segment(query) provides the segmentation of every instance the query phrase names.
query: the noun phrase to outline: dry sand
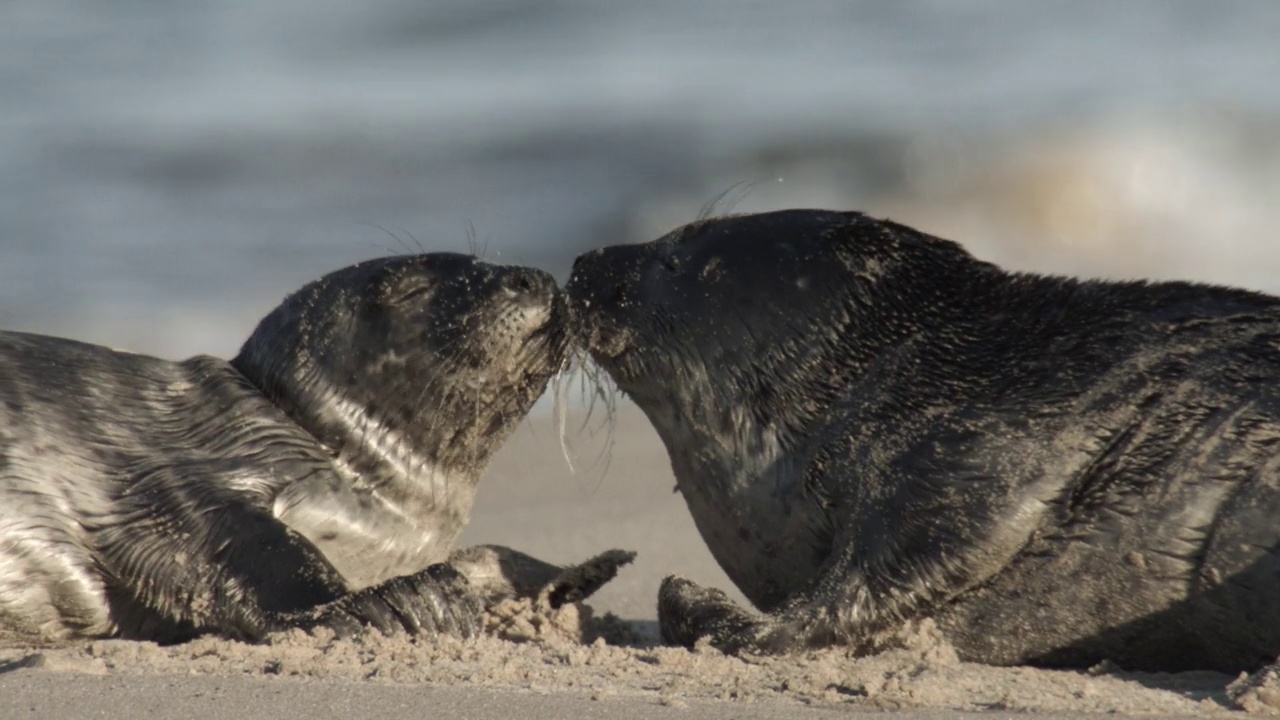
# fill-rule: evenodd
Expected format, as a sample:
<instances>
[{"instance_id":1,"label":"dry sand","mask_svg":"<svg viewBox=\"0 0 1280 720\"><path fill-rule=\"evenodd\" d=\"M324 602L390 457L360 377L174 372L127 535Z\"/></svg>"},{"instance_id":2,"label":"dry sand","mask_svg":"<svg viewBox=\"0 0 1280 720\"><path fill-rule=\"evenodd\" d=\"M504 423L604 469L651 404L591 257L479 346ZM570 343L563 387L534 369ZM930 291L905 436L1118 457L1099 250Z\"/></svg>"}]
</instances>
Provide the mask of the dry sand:
<instances>
[{"instance_id":1,"label":"dry sand","mask_svg":"<svg viewBox=\"0 0 1280 720\"><path fill-rule=\"evenodd\" d=\"M1265 674L1246 682L1215 673L1157 674L1124 673L1105 666L1078 673L962 664L929 622L904 634L901 647L867 659L832 650L785 658L730 658L710 649L688 650L656 646L654 597L661 577L673 571L728 590L733 588L704 547L678 494L661 445L640 413L624 406L609 431L593 420L594 438L571 420L569 436L576 473L569 471L550 417L527 421L495 461L483 486L463 544L502 543L548 560L571 564L613 547L639 551L638 559L583 607L547 612L519 602L496 609L489 619L497 636L470 641L372 636L348 642L294 632L256 646L206 638L175 647L106 640L61 649L0 648L0 717L179 717L190 718L416 716L493 718L574 717L638 718L765 717L801 718L888 712L895 717L955 717L959 710L1029 717L1074 717L1090 713L1191 716L1224 715L1236 708L1280 713L1280 677Z\"/></svg>"}]
</instances>

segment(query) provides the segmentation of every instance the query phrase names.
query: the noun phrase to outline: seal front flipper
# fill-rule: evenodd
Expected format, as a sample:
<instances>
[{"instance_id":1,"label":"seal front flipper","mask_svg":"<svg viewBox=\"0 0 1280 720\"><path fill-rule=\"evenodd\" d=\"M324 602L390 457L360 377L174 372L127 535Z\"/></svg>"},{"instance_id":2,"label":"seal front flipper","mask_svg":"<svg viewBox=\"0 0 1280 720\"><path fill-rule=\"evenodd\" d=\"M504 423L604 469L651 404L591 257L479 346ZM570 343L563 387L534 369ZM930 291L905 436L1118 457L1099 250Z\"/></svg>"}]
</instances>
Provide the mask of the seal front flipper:
<instances>
[{"instance_id":1,"label":"seal front flipper","mask_svg":"<svg viewBox=\"0 0 1280 720\"><path fill-rule=\"evenodd\" d=\"M742 608L719 589L706 588L680 576L667 576L660 587L658 605L658 619L660 634L664 643L692 648L703 638L712 646L728 654L747 652L758 654L781 654L832 645L841 641L861 650L870 651L875 647L869 631L875 625L853 626L863 632L848 632L850 623L841 623L839 607L801 599L792 602L787 609L765 614L756 614Z\"/></svg>"},{"instance_id":2,"label":"seal front flipper","mask_svg":"<svg viewBox=\"0 0 1280 720\"><path fill-rule=\"evenodd\" d=\"M632 562L636 556L635 552L614 549L601 554L583 563L565 568L562 573L551 582L546 589L552 607L584 600L614 578L620 568Z\"/></svg>"},{"instance_id":3,"label":"seal front flipper","mask_svg":"<svg viewBox=\"0 0 1280 720\"><path fill-rule=\"evenodd\" d=\"M493 545L472 546L456 552L450 557L449 564L468 579L475 591L492 601L513 597L532 597L545 594L552 607L584 600L616 576L619 569L633 561L637 553L615 549L607 551L582 563L565 567L548 563L508 547Z\"/></svg>"},{"instance_id":4,"label":"seal front flipper","mask_svg":"<svg viewBox=\"0 0 1280 720\"><path fill-rule=\"evenodd\" d=\"M767 633L770 624L767 617L754 615L738 606L723 591L713 588L705 588L685 578L673 575L665 578L659 590L658 609L658 620L661 639L668 644L692 648L705 637L713 647L730 654L746 649L763 650L760 641Z\"/></svg>"},{"instance_id":5,"label":"seal front flipper","mask_svg":"<svg viewBox=\"0 0 1280 720\"><path fill-rule=\"evenodd\" d=\"M473 591L465 577L447 564L436 564L416 574L393 578L379 585L355 592L319 607L299 612L274 614L271 619L272 628L280 630L295 627L309 630L319 627L331 628L339 638L358 635L366 627L372 627L387 635L404 632L411 634L449 634L466 638L475 636L481 630L483 606L480 596Z\"/></svg>"}]
</instances>

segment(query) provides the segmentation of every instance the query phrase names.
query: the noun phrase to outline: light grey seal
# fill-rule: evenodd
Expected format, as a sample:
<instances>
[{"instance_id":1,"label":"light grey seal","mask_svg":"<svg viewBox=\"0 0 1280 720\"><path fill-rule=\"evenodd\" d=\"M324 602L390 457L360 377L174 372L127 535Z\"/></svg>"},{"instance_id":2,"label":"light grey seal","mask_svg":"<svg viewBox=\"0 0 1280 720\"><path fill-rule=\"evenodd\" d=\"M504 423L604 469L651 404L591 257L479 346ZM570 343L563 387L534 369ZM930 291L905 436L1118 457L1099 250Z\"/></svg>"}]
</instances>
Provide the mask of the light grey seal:
<instances>
[{"instance_id":1,"label":"light grey seal","mask_svg":"<svg viewBox=\"0 0 1280 720\"><path fill-rule=\"evenodd\" d=\"M739 609L721 593L673 576L659 591L660 626L666 641L689 645L702 638L727 651L784 652L837 643L868 651L909 621L933 617L965 660L1083 667L1107 658L1128 668L1171 671L1198 668L1235 672L1274 660L1280 650L1280 299L1259 293L1180 282L1102 282L1008 272L974 258L953 242L853 212L794 210L707 220L687 225L654 242L593 250L577 259L567 291L594 358L647 414L666 445L681 493L715 558L763 615Z\"/></svg>"},{"instance_id":2,"label":"light grey seal","mask_svg":"<svg viewBox=\"0 0 1280 720\"><path fill-rule=\"evenodd\" d=\"M45 644L80 637L116 637L174 641L209 632L251 640L282 628L328 626L347 634L369 625L384 631L475 633L483 603L493 586L519 587L520 578L493 581L502 564L533 568L532 582L554 581L558 569L512 551L468 556L490 559L483 593L445 563L470 511L477 482L487 461L566 360L565 300L550 275L537 270L484 263L465 255L439 253L371 260L334 272L300 289L264 318L232 362L204 356L174 362L58 338L0 331L0 637ZM559 597L575 601L608 580L631 555L616 552L596 560L590 572L573 569Z\"/></svg>"}]
</instances>

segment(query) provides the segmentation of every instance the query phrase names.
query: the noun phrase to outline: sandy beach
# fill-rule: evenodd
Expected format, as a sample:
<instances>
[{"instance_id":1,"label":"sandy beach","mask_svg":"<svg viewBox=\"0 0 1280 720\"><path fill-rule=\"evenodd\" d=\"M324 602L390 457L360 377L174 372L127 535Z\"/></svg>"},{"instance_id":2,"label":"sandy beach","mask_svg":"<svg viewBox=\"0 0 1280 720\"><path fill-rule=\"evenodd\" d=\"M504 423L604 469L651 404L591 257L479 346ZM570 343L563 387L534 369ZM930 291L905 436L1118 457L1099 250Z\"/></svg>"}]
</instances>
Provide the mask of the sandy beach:
<instances>
[{"instance_id":1,"label":"sandy beach","mask_svg":"<svg viewBox=\"0 0 1280 720\"><path fill-rule=\"evenodd\" d=\"M642 414L625 403L610 422L597 415L584 430L581 415L571 415L565 429L567 453L562 449L556 422L544 414L525 421L495 460L482 487L463 544L502 543L548 560L570 564L612 547L638 551L638 559L588 602L589 607L540 613L531 607L510 609L492 625L496 635L469 640L372 636L343 642L322 634L286 633L257 646L208 638L173 647L123 641L101 641L54 649L0 648L0 717L26 717L343 718L378 715L491 718L830 717L833 710L849 716L953 717L972 712L985 716L1054 717L1106 714L1200 717L1236 712L1240 705L1259 712L1280 711L1280 687L1274 682L1242 694L1227 689L1236 678L1214 673L1155 674L1127 673L1106 666L1078 672L989 667L959 662L947 642L928 623L903 635L902 647L866 659L831 650L786 658L732 658L708 648L694 651L656 646L654 599L661 578L672 571L732 591L698 535L674 483L663 449Z\"/></svg>"}]
</instances>

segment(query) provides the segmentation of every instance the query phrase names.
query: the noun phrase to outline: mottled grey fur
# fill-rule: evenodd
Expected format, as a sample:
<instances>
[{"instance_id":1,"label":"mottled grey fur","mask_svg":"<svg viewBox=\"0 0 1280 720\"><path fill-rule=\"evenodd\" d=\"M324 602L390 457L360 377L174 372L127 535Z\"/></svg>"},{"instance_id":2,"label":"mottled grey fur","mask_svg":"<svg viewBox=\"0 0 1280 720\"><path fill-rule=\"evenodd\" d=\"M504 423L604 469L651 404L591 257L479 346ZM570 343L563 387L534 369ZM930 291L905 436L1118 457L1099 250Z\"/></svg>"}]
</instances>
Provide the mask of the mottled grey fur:
<instances>
[{"instance_id":1,"label":"mottled grey fur","mask_svg":"<svg viewBox=\"0 0 1280 720\"><path fill-rule=\"evenodd\" d=\"M35 642L109 636L175 641L208 631L251 640L281 628L326 625L347 633L369 624L386 631L475 633L482 601L445 561L469 513L478 478L488 459L563 364L567 348L564 302L551 277L541 271L487 264L459 254L431 254L374 260L346 268L305 286L265 318L232 362L204 356L173 362L68 340L0 331L0 636ZM554 577L553 567L542 564L540 576Z\"/></svg>"},{"instance_id":2,"label":"mottled grey fur","mask_svg":"<svg viewBox=\"0 0 1280 720\"><path fill-rule=\"evenodd\" d=\"M996 664L1088 665L1107 658L1127 667L1163 670L1203 668L1234 672L1273 660L1280 651L1280 298L1190 283L1100 282L1008 272L970 257L960 246L901 225L849 212L797 210L701 221L651 243L594 250L578 258L567 290L594 357L650 418L668 450L679 487L706 542L731 579L764 614L739 609L721 593L673 576L664 582L658 603L665 639L686 645L705 637L722 649L779 652L839 643L870 651L909 620L933 616L965 659Z\"/></svg>"}]
</instances>

